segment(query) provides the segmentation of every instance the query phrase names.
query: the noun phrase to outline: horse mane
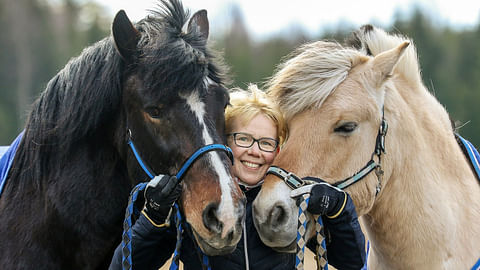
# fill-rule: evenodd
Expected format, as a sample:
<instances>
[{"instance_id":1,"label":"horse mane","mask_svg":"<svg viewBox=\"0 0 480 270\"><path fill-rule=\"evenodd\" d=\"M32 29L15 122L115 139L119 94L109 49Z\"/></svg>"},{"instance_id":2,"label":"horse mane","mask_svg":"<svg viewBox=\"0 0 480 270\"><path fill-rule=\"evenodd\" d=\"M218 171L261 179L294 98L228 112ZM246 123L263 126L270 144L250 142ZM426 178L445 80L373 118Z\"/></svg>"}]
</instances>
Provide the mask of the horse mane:
<instances>
[{"instance_id":1,"label":"horse mane","mask_svg":"<svg viewBox=\"0 0 480 270\"><path fill-rule=\"evenodd\" d=\"M46 88L32 106L32 110L27 120L24 136L16 155L15 162L12 167L12 179L21 174L27 180L35 181L36 187L40 189L40 175L47 175L48 171L72 152L81 140L87 140L97 135L99 130L103 130L107 121L113 118L118 111L121 100L121 75L122 63L120 57L115 51L111 38L106 38L85 49L79 56L70 60L64 68L49 81ZM28 181L20 181L19 185L29 185ZM23 170L15 170L16 166Z\"/></svg>"},{"instance_id":2,"label":"horse mane","mask_svg":"<svg viewBox=\"0 0 480 270\"><path fill-rule=\"evenodd\" d=\"M416 85L422 84L421 76L417 53L413 41L403 35L389 35L383 30L369 25L365 25L355 32L346 41L345 46L335 42L325 41L318 41L302 45L286 58L278 67L276 72L267 83L267 92L276 99L285 115L287 122L295 115L309 108L321 106L324 101L348 75L349 71L364 59L365 55L375 56L382 52L393 48L405 41L409 41L411 45L406 50L396 67L396 72L403 74L408 81ZM422 85L421 89L425 89Z\"/></svg>"},{"instance_id":3,"label":"horse mane","mask_svg":"<svg viewBox=\"0 0 480 270\"><path fill-rule=\"evenodd\" d=\"M351 37L346 40L347 45L357 48L367 55L375 56L383 52L398 46L407 40L410 44L406 49L402 57L396 65L395 71L403 74L408 81L417 83L422 81L421 74L416 47L412 39L400 34L388 34L383 29L377 28L371 25L364 25L358 30L352 33Z\"/></svg>"},{"instance_id":4,"label":"horse mane","mask_svg":"<svg viewBox=\"0 0 480 270\"><path fill-rule=\"evenodd\" d=\"M281 109L284 112L287 123L295 115L309 108L321 106L325 100L347 76L350 70L361 61L364 55L359 50L345 47L335 42L322 41L318 41L302 45L289 55L286 60L278 66L278 70L267 83L268 87L267 92L277 100Z\"/></svg>"},{"instance_id":5,"label":"horse mane","mask_svg":"<svg viewBox=\"0 0 480 270\"><path fill-rule=\"evenodd\" d=\"M109 139L113 137L112 126L121 112L124 75L138 67L136 63L126 65L116 51L111 35L85 49L79 56L70 60L63 69L50 80L46 88L32 106L32 110L27 120L24 136L17 152L11 172L11 178L22 176L35 182L34 186L40 189L42 180L39 176L47 176L58 163L65 160L84 144L98 144L92 148L103 147L104 143L114 144ZM188 20L188 11L184 11L182 4L177 0L168 1L162 0L161 10L153 10L149 15L134 25L142 35L137 45L139 52L137 61L141 61L144 68L136 71L145 75L145 80L162 86L163 90L194 89L206 85L206 78L220 85L226 80L224 68L214 54L206 48L206 43L197 32L183 33L182 28ZM31 185L26 180L18 185ZM159 89L154 86L149 89Z\"/></svg>"}]
</instances>

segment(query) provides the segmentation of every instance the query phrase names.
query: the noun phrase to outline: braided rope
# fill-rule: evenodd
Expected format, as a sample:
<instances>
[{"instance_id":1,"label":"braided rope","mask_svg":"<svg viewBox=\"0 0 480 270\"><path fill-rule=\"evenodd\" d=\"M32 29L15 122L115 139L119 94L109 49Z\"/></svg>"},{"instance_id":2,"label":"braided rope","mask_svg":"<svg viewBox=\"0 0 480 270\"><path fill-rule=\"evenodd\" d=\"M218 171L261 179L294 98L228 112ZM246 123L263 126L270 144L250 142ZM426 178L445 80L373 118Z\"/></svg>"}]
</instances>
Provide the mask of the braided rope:
<instances>
[{"instance_id":1,"label":"braided rope","mask_svg":"<svg viewBox=\"0 0 480 270\"><path fill-rule=\"evenodd\" d=\"M177 231L176 240L176 244L173 257L172 260L169 270L178 270L179 268L180 251L182 240L183 229L182 222L182 217L177 203L174 203L175 213L175 222ZM197 245L197 251L202 257L201 262L202 260L202 269L212 270L211 269L209 262L208 256L203 253Z\"/></svg>"},{"instance_id":2,"label":"braided rope","mask_svg":"<svg viewBox=\"0 0 480 270\"><path fill-rule=\"evenodd\" d=\"M306 241L305 237L307 225L306 209L307 209L310 197L310 194L303 194L299 207L298 227L297 232L297 250L295 266L297 270L304 270L304 261ZM315 225L317 245L316 251L317 269L328 270L326 246L323 227L323 223L320 216L316 219L316 225Z\"/></svg>"},{"instance_id":3,"label":"braided rope","mask_svg":"<svg viewBox=\"0 0 480 270\"><path fill-rule=\"evenodd\" d=\"M322 220L320 216L316 219L316 241L317 239L316 256L315 256L317 263L317 268L318 270L323 269L328 270L328 266L327 253L325 237L324 228Z\"/></svg>"},{"instance_id":4,"label":"braided rope","mask_svg":"<svg viewBox=\"0 0 480 270\"><path fill-rule=\"evenodd\" d=\"M177 203L174 203L175 211L175 220L177 231L177 235L176 239L177 239L175 248L174 253L171 264L169 269L172 270L177 270L179 267L180 250L182 239L183 229L182 224L182 220L180 212Z\"/></svg>"},{"instance_id":5,"label":"braided rope","mask_svg":"<svg viewBox=\"0 0 480 270\"><path fill-rule=\"evenodd\" d=\"M138 197L139 192L144 190L148 182L144 182L139 184L133 188L130 194L128 205L126 209L124 222L123 225L123 229L124 229L122 237L122 266L124 270L128 270L132 269L132 246L131 242L132 236L132 228L133 222L132 218L134 215L137 216L139 215L139 210L135 207L135 203Z\"/></svg>"}]
</instances>

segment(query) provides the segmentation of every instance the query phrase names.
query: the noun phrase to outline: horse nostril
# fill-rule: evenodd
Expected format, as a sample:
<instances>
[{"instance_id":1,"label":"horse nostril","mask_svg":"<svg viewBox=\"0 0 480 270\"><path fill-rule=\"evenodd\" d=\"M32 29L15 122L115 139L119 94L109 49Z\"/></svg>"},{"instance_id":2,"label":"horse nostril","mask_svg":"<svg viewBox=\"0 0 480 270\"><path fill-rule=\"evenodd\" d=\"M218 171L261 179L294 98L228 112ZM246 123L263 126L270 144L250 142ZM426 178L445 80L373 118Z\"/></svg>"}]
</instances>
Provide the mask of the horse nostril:
<instances>
[{"instance_id":1,"label":"horse nostril","mask_svg":"<svg viewBox=\"0 0 480 270\"><path fill-rule=\"evenodd\" d=\"M211 203L204 209L203 213L202 218L203 216L203 222L206 228L210 231L218 234L222 232L222 227L223 227L222 223L218 220L217 215L218 203Z\"/></svg>"},{"instance_id":2,"label":"horse nostril","mask_svg":"<svg viewBox=\"0 0 480 270\"><path fill-rule=\"evenodd\" d=\"M233 230L229 232L226 239L227 239L228 242L232 242L234 238L234 232Z\"/></svg>"},{"instance_id":3,"label":"horse nostril","mask_svg":"<svg viewBox=\"0 0 480 270\"><path fill-rule=\"evenodd\" d=\"M277 205L272 208L272 209L269 216L269 222L273 228L274 227L281 225L286 222L286 212L283 206L279 205Z\"/></svg>"}]
</instances>

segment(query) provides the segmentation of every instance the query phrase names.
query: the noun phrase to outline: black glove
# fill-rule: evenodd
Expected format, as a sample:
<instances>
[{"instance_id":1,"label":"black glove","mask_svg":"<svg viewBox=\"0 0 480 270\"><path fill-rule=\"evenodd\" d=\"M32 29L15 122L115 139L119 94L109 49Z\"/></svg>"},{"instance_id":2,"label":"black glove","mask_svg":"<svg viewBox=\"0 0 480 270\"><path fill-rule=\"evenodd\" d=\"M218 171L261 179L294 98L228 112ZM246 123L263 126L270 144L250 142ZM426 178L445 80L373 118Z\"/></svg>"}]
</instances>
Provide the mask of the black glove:
<instances>
[{"instance_id":1,"label":"black glove","mask_svg":"<svg viewBox=\"0 0 480 270\"><path fill-rule=\"evenodd\" d=\"M296 197L305 193L310 193L310 198L307 210L309 212L316 215L325 215L330 218L334 218L338 216L343 210L347 200L347 195L344 191L337 188L319 179L309 177L305 180L313 180L318 183L302 187L298 189L292 190L291 197Z\"/></svg>"},{"instance_id":2,"label":"black glove","mask_svg":"<svg viewBox=\"0 0 480 270\"><path fill-rule=\"evenodd\" d=\"M176 177L167 175L156 175L147 185L145 191L145 202L144 213L149 220L155 225L158 226L166 223L166 220L169 216L170 211L174 202L178 199L182 191L182 185L179 185Z\"/></svg>"}]
</instances>

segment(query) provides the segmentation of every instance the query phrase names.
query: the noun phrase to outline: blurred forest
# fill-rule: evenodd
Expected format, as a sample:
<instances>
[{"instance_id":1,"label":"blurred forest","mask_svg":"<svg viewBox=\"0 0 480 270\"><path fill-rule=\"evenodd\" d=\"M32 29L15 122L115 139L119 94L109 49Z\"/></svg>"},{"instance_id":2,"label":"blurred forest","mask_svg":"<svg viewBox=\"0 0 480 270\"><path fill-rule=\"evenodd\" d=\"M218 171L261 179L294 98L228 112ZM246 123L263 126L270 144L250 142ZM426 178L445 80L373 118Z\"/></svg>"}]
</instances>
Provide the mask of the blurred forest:
<instances>
[{"instance_id":1,"label":"blurred forest","mask_svg":"<svg viewBox=\"0 0 480 270\"><path fill-rule=\"evenodd\" d=\"M67 62L70 58L79 55L82 49L110 34L110 24L112 19L102 7L93 2L69 0L0 0L0 24L4 26L0 42L0 145L8 145L22 129L31 104L45 87L47 83ZM461 128L459 133L480 147L480 105L475 104L480 100L480 24L472 29L455 29L447 25L438 25L419 8L413 14L395 16L393 24L389 26L378 25L388 31L394 31L412 37L418 49L424 83L448 110L451 116ZM254 40L248 32L239 9L232 9L230 28L223 33L214 33L213 40L214 46L223 53L226 62L231 68L230 72L233 80L232 86L244 87L251 82L262 84L273 72L277 64L298 45L312 40L325 39L335 39L342 42L354 28L342 23L314 37L308 36L299 28L287 35L276 36L260 41Z\"/></svg>"}]
</instances>

